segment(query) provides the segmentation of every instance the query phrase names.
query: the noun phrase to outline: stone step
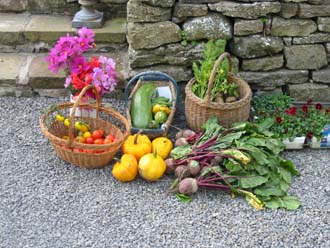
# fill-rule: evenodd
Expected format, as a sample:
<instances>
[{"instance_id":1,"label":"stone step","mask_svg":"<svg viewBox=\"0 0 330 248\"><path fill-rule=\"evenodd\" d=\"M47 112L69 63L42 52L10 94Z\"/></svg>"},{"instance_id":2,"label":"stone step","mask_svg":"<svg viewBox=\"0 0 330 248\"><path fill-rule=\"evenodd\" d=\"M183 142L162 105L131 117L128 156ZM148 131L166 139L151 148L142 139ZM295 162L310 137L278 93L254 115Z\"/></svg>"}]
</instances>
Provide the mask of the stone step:
<instances>
[{"instance_id":1,"label":"stone step","mask_svg":"<svg viewBox=\"0 0 330 248\"><path fill-rule=\"evenodd\" d=\"M0 52L43 52L48 51L59 37L68 33L72 34L75 33L76 29L71 27L71 18L67 16L36 15L32 15L28 13L17 14L13 13L1 13L0 18ZM126 18L117 18L106 21L102 28L94 29L95 34L96 44L101 47L106 47L110 45L115 46L121 45L126 47Z\"/></svg>"},{"instance_id":2,"label":"stone step","mask_svg":"<svg viewBox=\"0 0 330 248\"><path fill-rule=\"evenodd\" d=\"M53 97L69 95L69 91L63 87L66 75L62 70L56 75L49 71L48 68L47 62L45 61L46 53L0 53L0 96L25 96L29 97L35 95ZM121 92L124 87L128 79L127 50L126 49L108 53L91 53L87 56L97 55L95 56L101 55L113 58L117 64L117 70L118 84L116 88Z\"/></svg>"}]
</instances>

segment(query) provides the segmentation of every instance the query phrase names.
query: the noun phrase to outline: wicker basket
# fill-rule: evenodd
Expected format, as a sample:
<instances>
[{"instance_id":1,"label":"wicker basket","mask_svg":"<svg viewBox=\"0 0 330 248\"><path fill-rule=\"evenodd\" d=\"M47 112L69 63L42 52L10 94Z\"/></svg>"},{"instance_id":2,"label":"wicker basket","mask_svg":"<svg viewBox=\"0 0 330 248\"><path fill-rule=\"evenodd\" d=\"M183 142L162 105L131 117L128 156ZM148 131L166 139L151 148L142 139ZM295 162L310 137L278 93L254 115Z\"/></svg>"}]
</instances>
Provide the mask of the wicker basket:
<instances>
[{"instance_id":1,"label":"wicker basket","mask_svg":"<svg viewBox=\"0 0 330 248\"><path fill-rule=\"evenodd\" d=\"M185 98L185 114L188 126L194 130L199 130L204 123L212 116L217 116L219 123L225 127L230 127L233 123L248 120L250 111L252 92L248 84L244 80L232 74L232 64L229 53L223 53L217 60L214 65L209 81L205 99L201 99L194 94L191 89L195 81L194 78L189 81L185 88L186 97ZM229 63L228 82L234 83L238 85L240 100L230 103L219 103L211 101L211 92L214 82L218 66L226 57Z\"/></svg>"},{"instance_id":2,"label":"wicker basket","mask_svg":"<svg viewBox=\"0 0 330 248\"><path fill-rule=\"evenodd\" d=\"M104 167L110 163L130 133L130 127L126 118L119 113L112 109L101 105L100 97L94 86L88 85L82 90L75 103L68 102L52 106L44 113L41 115L40 122L41 131L49 140L59 157L68 162L79 166L83 168L100 168ZM84 121L90 125L91 130L98 129L104 130L105 134L110 134L110 133L116 137L116 141L109 144L91 144L79 143L74 140L74 125L75 121ZM96 103L94 104L81 103L81 99L87 90L93 90L96 96ZM96 109L96 118L88 116L77 116L76 111L77 108L81 108ZM67 128L62 122L55 120L55 116L60 112L65 116L70 116L70 124ZM68 135L68 140L62 137Z\"/></svg>"},{"instance_id":3,"label":"wicker basket","mask_svg":"<svg viewBox=\"0 0 330 248\"><path fill-rule=\"evenodd\" d=\"M125 89L126 110L127 118L131 126L131 132L136 133L140 132L146 135L150 138L153 138L161 136L166 136L173 120L175 114L177 102L178 93L178 89L176 81L165 73L158 71L147 71L138 74L133 77L128 83ZM132 126L130 114L131 100L135 93L143 83L151 83L151 82L155 84L157 88L162 87L169 89L172 104L171 111L166 121L160 128L150 129L145 129L135 128Z\"/></svg>"}]
</instances>

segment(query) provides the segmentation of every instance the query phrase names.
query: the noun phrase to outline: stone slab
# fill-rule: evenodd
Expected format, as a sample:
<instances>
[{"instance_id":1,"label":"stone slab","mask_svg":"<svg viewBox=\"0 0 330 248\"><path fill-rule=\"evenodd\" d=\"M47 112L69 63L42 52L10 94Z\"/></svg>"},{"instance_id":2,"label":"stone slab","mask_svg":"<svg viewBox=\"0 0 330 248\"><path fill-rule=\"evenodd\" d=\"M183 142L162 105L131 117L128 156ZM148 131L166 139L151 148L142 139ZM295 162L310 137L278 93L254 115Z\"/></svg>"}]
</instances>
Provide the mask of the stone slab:
<instances>
[{"instance_id":1,"label":"stone slab","mask_svg":"<svg viewBox=\"0 0 330 248\"><path fill-rule=\"evenodd\" d=\"M284 62L283 55L274 55L276 56L271 56L260 58L246 60L242 60L242 69L246 71L267 71L281 68L283 66Z\"/></svg>"},{"instance_id":2,"label":"stone slab","mask_svg":"<svg viewBox=\"0 0 330 248\"><path fill-rule=\"evenodd\" d=\"M304 18L308 18L325 16L329 16L330 10L330 5L328 4L318 5L304 4L300 4L299 6L298 15L299 17Z\"/></svg>"},{"instance_id":3,"label":"stone slab","mask_svg":"<svg viewBox=\"0 0 330 248\"><path fill-rule=\"evenodd\" d=\"M314 82L317 82L330 84L330 68L326 68L326 69L319 70L317 71L313 71L312 74L312 78ZM329 100L330 102L330 99Z\"/></svg>"},{"instance_id":4,"label":"stone slab","mask_svg":"<svg viewBox=\"0 0 330 248\"><path fill-rule=\"evenodd\" d=\"M122 43L126 42L126 36L127 26L126 19L124 18L117 18L106 21L103 27L98 29L94 29L96 43L103 43L101 42L108 43Z\"/></svg>"},{"instance_id":5,"label":"stone slab","mask_svg":"<svg viewBox=\"0 0 330 248\"><path fill-rule=\"evenodd\" d=\"M271 35L276 36L307 36L316 31L317 27L316 23L312 20L308 19L286 19L278 17L274 17L272 22Z\"/></svg>"},{"instance_id":6,"label":"stone slab","mask_svg":"<svg viewBox=\"0 0 330 248\"><path fill-rule=\"evenodd\" d=\"M252 20L248 20L237 18L235 19L234 28L234 35L238 35L238 36L242 35L242 36L260 33L263 32L264 28L264 25L261 19Z\"/></svg>"},{"instance_id":7,"label":"stone slab","mask_svg":"<svg viewBox=\"0 0 330 248\"><path fill-rule=\"evenodd\" d=\"M309 36L303 37L294 37L293 40L293 44L308 44L325 43L330 43L330 33L324 33L319 32L311 34Z\"/></svg>"},{"instance_id":8,"label":"stone slab","mask_svg":"<svg viewBox=\"0 0 330 248\"><path fill-rule=\"evenodd\" d=\"M23 55L13 54L0 53L0 85L15 86L18 79L18 77L21 67L25 62L27 57Z\"/></svg>"},{"instance_id":9,"label":"stone slab","mask_svg":"<svg viewBox=\"0 0 330 248\"><path fill-rule=\"evenodd\" d=\"M24 41L24 37L23 32L27 21L29 20L30 16L29 14L19 14L5 13L1 13L0 16L0 44L10 45L17 44L22 44Z\"/></svg>"},{"instance_id":10,"label":"stone slab","mask_svg":"<svg viewBox=\"0 0 330 248\"><path fill-rule=\"evenodd\" d=\"M49 42L55 42L59 37L64 35L67 33L74 33L75 29L71 28L71 19L66 16L60 16L38 15L33 15L27 25L24 34L27 39L32 42L42 41Z\"/></svg>"},{"instance_id":11,"label":"stone slab","mask_svg":"<svg viewBox=\"0 0 330 248\"><path fill-rule=\"evenodd\" d=\"M164 8L152 6L136 1L132 0L134 1L128 1L127 6L127 18L128 22L156 22L167 21L171 19L171 15L172 9L170 8Z\"/></svg>"}]
</instances>

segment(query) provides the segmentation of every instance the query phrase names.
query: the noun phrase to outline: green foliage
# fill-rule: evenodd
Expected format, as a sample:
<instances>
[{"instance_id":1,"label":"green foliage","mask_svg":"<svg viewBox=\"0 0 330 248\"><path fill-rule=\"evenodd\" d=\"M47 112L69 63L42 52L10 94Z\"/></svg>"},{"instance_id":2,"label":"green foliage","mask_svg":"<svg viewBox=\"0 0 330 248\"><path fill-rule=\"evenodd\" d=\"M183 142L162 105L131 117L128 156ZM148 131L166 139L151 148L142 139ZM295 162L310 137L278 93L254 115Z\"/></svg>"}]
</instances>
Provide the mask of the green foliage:
<instances>
[{"instance_id":1,"label":"green foliage","mask_svg":"<svg viewBox=\"0 0 330 248\"><path fill-rule=\"evenodd\" d=\"M192 87L193 93L200 98L205 98L208 84L214 64L217 59L225 50L226 44L226 40L210 40L205 44L203 52L202 61L194 62L192 67L195 79L196 80ZM228 82L228 75L229 65L227 59L221 62L217 70L217 73L215 77L214 83L211 94L211 99L214 100L219 93L226 95L230 95L238 97L237 85L232 83Z\"/></svg>"}]
</instances>

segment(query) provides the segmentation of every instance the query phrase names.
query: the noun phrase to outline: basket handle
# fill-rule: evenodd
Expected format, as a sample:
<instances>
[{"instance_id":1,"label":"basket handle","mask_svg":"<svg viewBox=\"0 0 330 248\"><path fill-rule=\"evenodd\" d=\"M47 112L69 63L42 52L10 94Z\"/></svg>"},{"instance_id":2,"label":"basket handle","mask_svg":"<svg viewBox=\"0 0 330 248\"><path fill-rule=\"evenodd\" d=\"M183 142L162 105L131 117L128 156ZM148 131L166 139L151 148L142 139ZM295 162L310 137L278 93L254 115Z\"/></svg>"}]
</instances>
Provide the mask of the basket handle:
<instances>
[{"instance_id":1,"label":"basket handle","mask_svg":"<svg viewBox=\"0 0 330 248\"><path fill-rule=\"evenodd\" d=\"M69 143L67 144L71 147L73 140L73 130L75 113L78 106L79 105L82 98L89 89L93 89L92 90L96 97L96 107L97 105L96 112L96 119L98 119L99 111L99 110L101 106L101 98L97 89L94 85L86 85L79 94L73 105L70 117L70 123L68 127L69 139Z\"/></svg>"},{"instance_id":2,"label":"basket handle","mask_svg":"<svg viewBox=\"0 0 330 248\"><path fill-rule=\"evenodd\" d=\"M227 58L229 66L229 70L228 73L230 74L232 71L232 66L231 55L227 52L225 52L221 54L215 62L213 68L211 72L210 78L208 84L205 101L207 102L211 102L211 94L214 83L215 78L216 76L217 70L221 62L226 58Z\"/></svg>"}]
</instances>

